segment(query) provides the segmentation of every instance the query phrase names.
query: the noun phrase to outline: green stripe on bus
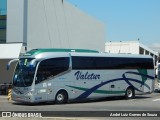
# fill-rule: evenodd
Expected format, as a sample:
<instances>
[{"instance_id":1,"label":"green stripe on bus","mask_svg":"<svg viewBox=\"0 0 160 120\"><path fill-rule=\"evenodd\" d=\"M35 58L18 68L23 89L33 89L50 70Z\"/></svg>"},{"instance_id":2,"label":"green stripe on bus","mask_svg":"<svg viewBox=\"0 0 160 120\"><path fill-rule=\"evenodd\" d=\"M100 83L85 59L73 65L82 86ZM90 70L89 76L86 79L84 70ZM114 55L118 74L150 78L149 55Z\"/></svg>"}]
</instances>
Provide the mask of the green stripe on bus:
<instances>
[{"instance_id":1,"label":"green stripe on bus","mask_svg":"<svg viewBox=\"0 0 160 120\"><path fill-rule=\"evenodd\" d=\"M95 50L83 49L65 49L56 48L52 49L34 49L30 51L28 51L25 55L25 56L29 56L38 54L46 52L79 52L92 53L99 53L99 52Z\"/></svg>"},{"instance_id":2,"label":"green stripe on bus","mask_svg":"<svg viewBox=\"0 0 160 120\"><path fill-rule=\"evenodd\" d=\"M138 69L138 72L142 74L147 75L148 74L147 69ZM147 79L147 77L142 75L141 74L142 81L145 83Z\"/></svg>"},{"instance_id":3,"label":"green stripe on bus","mask_svg":"<svg viewBox=\"0 0 160 120\"><path fill-rule=\"evenodd\" d=\"M121 94L126 92L124 91L114 91L100 90L96 90L94 91L93 92L93 93L104 94ZM66 86L76 89L84 91L90 90L87 88L78 87L72 86L66 85Z\"/></svg>"}]
</instances>

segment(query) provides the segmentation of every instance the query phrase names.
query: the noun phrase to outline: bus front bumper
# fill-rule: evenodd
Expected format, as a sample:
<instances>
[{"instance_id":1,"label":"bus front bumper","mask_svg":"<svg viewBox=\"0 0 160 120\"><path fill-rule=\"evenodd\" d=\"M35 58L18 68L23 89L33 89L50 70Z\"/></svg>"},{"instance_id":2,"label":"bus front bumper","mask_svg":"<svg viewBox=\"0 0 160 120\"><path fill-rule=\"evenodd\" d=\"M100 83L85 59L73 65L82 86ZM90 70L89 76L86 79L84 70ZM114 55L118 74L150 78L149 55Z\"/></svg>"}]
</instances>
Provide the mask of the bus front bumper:
<instances>
[{"instance_id":1,"label":"bus front bumper","mask_svg":"<svg viewBox=\"0 0 160 120\"><path fill-rule=\"evenodd\" d=\"M158 83L157 90L158 88L158 92L160 92L160 83Z\"/></svg>"},{"instance_id":2,"label":"bus front bumper","mask_svg":"<svg viewBox=\"0 0 160 120\"><path fill-rule=\"evenodd\" d=\"M33 96L32 95L22 94L18 94L13 91L12 92L12 100L18 102L29 103L33 103Z\"/></svg>"}]
</instances>

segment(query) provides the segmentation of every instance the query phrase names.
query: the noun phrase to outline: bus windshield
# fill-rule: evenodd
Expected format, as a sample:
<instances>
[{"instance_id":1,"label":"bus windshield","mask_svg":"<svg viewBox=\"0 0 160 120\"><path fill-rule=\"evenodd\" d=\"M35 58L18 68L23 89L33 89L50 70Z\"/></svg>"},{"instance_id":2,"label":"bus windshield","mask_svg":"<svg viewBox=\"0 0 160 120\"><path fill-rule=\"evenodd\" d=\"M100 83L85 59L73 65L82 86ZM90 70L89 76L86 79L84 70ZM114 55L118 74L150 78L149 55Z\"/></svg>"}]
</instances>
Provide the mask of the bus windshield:
<instances>
[{"instance_id":1,"label":"bus windshield","mask_svg":"<svg viewBox=\"0 0 160 120\"><path fill-rule=\"evenodd\" d=\"M22 58L22 60L21 58L17 64L13 78L13 86L18 87L27 87L32 85L35 72L36 64L35 67L30 68L32 67L30 67L30 63L33 59L34 58L29 58L25 59L27 58Z\"/></svg>"}]
</instances>

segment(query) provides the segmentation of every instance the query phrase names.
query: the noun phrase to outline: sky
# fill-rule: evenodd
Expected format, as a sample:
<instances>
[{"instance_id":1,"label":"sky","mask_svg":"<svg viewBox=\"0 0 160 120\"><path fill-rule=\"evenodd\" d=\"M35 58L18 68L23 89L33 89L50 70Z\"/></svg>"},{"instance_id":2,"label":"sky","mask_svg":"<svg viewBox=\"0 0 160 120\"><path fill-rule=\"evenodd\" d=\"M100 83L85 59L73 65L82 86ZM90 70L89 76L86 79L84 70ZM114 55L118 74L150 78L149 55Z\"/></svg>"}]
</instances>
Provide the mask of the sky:
<instances>
[{"instance_id":1,"label":"sky","mask_svg":"<svg viewBox=\"0 0 160 120\"><path fill-rule=\"evenodd\" d=\"M160 47L160 0L66 0L68 1L89 15L94 17L100 21L105 25L106 41L135 41L139 39L141 43L150 47L151 46Z\"/></svg>"},{"instance_id":2,"label":"sky","mask_svg":"<svg viewBox=\"0 0 160 120\"><path fill-rule=\"evenodd\" d=\"M6 0L0 0L0 14L5 14L6 12Z\"/></svg>"},{"instance_id":3,"label":"sky","mask_svg":"<svg viewBox=\"0 0 160 120\"><path fill-rule=\"evenodd\" d=\"M104 24L105 30L105 41L135 41L139 39L141 43L145 45L150 46L160 47L160 0L66 0L77 7L82 11L100 21ZM6 0L0 0L0 8L2 8L0 12L4 14L4 10L6 7Z\"/></svg>"}]
</instances>

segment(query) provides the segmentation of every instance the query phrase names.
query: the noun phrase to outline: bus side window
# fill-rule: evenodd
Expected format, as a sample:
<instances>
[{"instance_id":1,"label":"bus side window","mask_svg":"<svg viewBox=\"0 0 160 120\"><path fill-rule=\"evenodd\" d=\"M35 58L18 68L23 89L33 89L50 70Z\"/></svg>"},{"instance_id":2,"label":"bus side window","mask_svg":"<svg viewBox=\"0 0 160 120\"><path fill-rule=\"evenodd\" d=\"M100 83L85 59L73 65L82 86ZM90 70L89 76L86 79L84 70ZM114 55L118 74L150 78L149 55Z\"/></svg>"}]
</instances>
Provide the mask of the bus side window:
<instances>
[{"instance_id":1,"label":"bus side window","mask_svg":"<svg viewBox=\"0 0 160 120\"><path fill-rule=\"evenodd\" d=\"M65 57L61 58L54 58L45 60L40 63L39 66L37 74L37 77L36 84L43 81L55 76L58 75L58 74L68 70L69 68L69 59L68 57Z\"/></svg>"}]
</instances>

